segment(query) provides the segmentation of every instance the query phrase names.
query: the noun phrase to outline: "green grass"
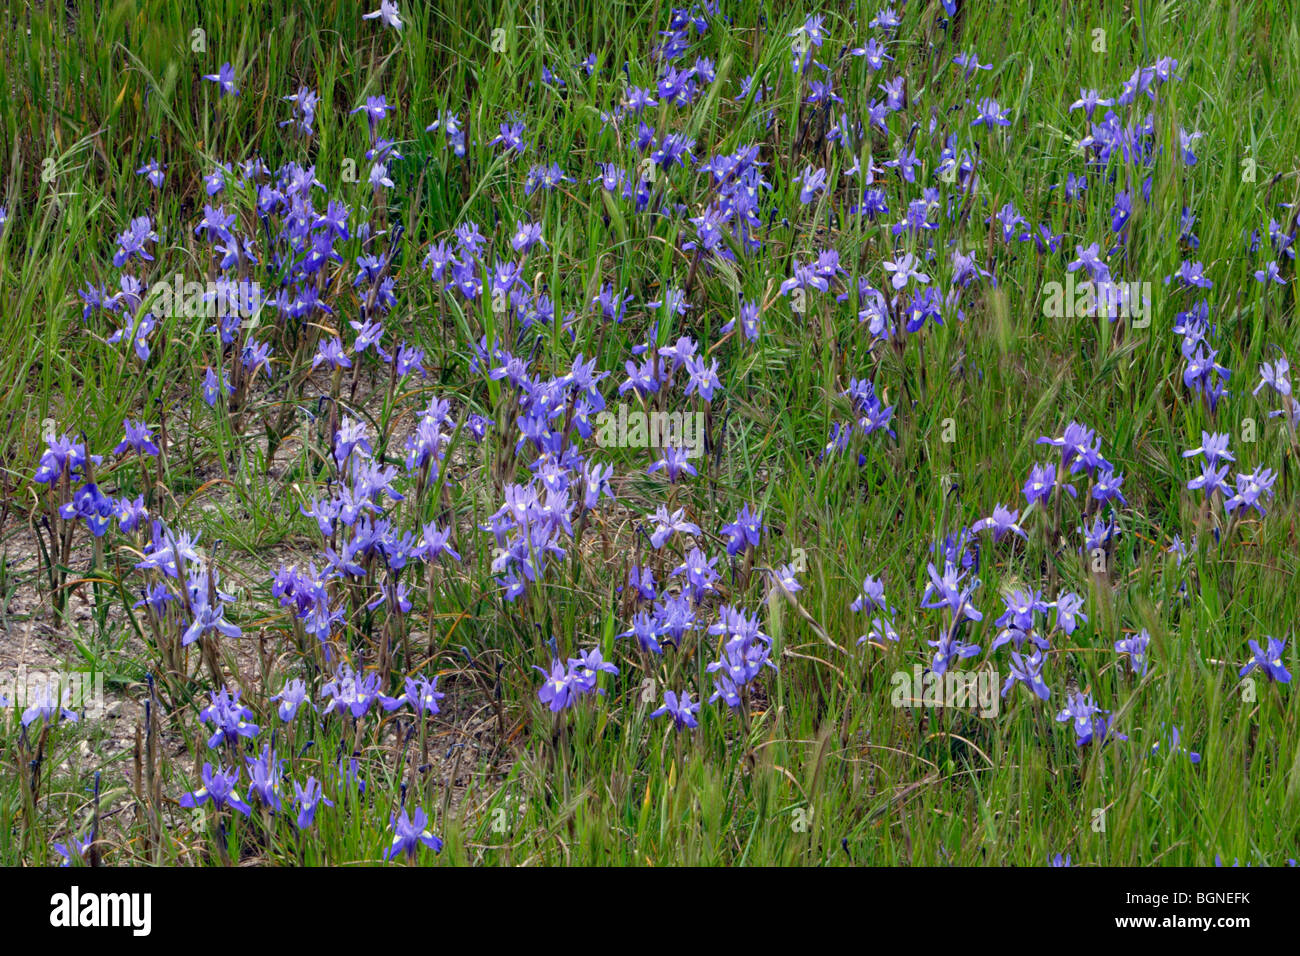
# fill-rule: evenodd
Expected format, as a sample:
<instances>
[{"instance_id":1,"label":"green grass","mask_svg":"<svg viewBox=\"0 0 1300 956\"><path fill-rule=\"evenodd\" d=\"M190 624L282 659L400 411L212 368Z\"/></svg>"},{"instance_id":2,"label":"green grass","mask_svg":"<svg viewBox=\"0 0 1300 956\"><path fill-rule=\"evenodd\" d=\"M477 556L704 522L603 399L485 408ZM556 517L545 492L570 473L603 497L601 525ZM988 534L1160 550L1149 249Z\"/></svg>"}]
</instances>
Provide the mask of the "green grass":
<instances>
[{"instance_id":1,"label":"green grass","mask_svg":"<svg viewBox=\"0 0 1300 956\"><path fill-rule=\"evenodd\" d=\"M805 560L798 609L766 594L761 573L725 598L762 617L779 667L750 715L707 704L690 735L648 717L665 687L710 691L708 642L647 667L630 641L622 583L641 521L666 499L644 449L600 449L615 466L619 505L592 517L582 542L525 603L505 603L489 573L492 539L471 530L501 505L499 475L527 476L496 439L452 452L443 494L397 511L408 527L450 507L465 560L417 598L410 669L443 674L444 714L430 724L430 768L394 716L280 731L288 778L327 777L340 752L361 751L366 797L336 783L306 838L285 822L233 821L229 850L275 863L340 864L378 860L401 781L414 782L446 846L438 863L1041 865L1058 851L1088 865L1278 864L1296 855L1300 810L1300 711L1290 686L1238 681L1249 638L1285 637L1292 671L1299 606L1295 440L1252 388L1274 345L1300 358L1293 285L1264 288L1251 277L1268 259L1242 243L1298 199L1300 34L1288 3L1011 4L963 16L957 43L935 26L938 2L909 3L886 75L907 75L909 106L870 147L879 166L920 121L917 184L883 176L893 224L930 181L944 131L979 147L983 186L967 225L941 220L932 242L967 241L998 276L962 299L966 316L874 351L852 305L815 293L805 317L775 292L792 265L833 244L847 268L883 287L894 241L886 228L847 215L847 188L802 207L794 178L809 163L842 182L843 150L792 152L798 97L786 36L811 12L826 13L827 52L875 36L846 9L734 2L690 53L713 58L720 80L689 109L660 109L648 123L695 136L697 160L758 142L778 213L761 254L694 277L688 317L659 325L660 344L688 333L709 349L743 296L765 304L761 339L717 346L723 389L711 415L727 443L706 472L670 492L721 554L715 531L748 502L769 525L755 568ZM101 855L107 864L221 862L219 821L175 806L199 781L208 672L193 654L185 693L155 700L151 729L141 713L157 652L134 602L140 582L127 536L110 535L105 562L76 590L103 613L59 622L34 540L46 494L31 482L46 418L107 456L128 416L166 425L171 440L159 510L216 551L245 641L221 658L268 733L282 679L305 675L289 618L270 596L270 577L285 560L319 559L319 535L296 508L321 491L320 384L278 346L274 383L255 392L237 422L200 401L201 374L219 355L206 323L169 319L147 364L112 344L102 315L83 324L76 289L113 280L114 237L136 216L152 211L161 236L148 277L208 276L207 251L192 232L206 201L200 178L217 161L312 162L329 195L371 210L365 120L348 112L380 92L398 108L383 127L404 152L383 216L406 227L388 336L424 346L433 373L419 390L388 396L386 372L364 369L354 405L378 434L399 433L433 394L510 426L509 393L467 363L492 314L440 296L420 265L429 243L471 219L491 238L525 217L541 223L548 246L527 263L573 328L540 330L532 370L560 376L579 352L611 371L607 395L654 318L643 304L687 283L691 257L677 248L689 225L609 207L589 182L607 160L627 165L625 141L600 122L625 80L649 85L665 8L625 2L403 4L400 39L345 3L232 2L12 6L0 34L0 201L10 213L0 237L0 651L9 663L29 622L65 667L95 666L133 707L115 733L157 745L156 794L140 783L130 748L100 748L106 726L93 720L23 737L13 714L0 749L0 864L51 862L51 842L86 832L92 775L101 771ZM1028 543L983 547L975 668L1007 670L1006 650L987 656L1003 588L1025 585L1084 594L1089 624L1052 642L1046 705L1016 686L995 718L892 706L890 676L925 660L941 616L919 606L932 542L1004 504L1021 508L1024 476L1052 450L1033 445L1075 419L1097 428L1129 499L1109 573L1093 575L1077 553L1077 509L1065 511L1066 548L1044 547L1041 513L1027 516ZM1042 283L1064 280L1075 245L1109 238L1109 200L1067 204L1055 184L1081 169L1079 87L1114 96L1133 70L1165 54L1180 64L1150 110L1166 155L1152 169L1151 198L1134 217L1123 278L1152 284L1151 327L1043 317ZM1196 533L1199 501L1186 487L1201 429L1229 432L1242 470L1265 464L1281 473L1269 515L1175 559L1163 549ZM1231 393L1213 417L1183 386L1174 315L1196 299L1162 282L1187 257L1204 261ZM568 652L598 644L622 672L558 721L536 701L548 656L542 634ZM847 380L866 376L886 393L897 437L856 438L848 454L818 463L832 423L848 418ZM1055 716L1070 686L1090 690L1129 740L1082 749ZM902 640L886 648L855 644L868 622L848 609L865 574L883 577ZM1057 255L1003 242L985 222L1004 203L1067 234ZM835 87L853 118L881 96L864 60L839 68ZM316 136L304 142L279 129L301 84L320 93ZM1136 681L1111 644L1145 627L1152 634L1150 675ZM606 281L634 295L624 325L605 325L586 304ZM532 149L507 162L487 142L513 113L527 121ZM470 146L462 161L425 128L447 108L468 123ZM344 244L335 322L356 318L355 239ZM683 169L665 175L675 197L698 216L708 178ZM135 461L106 457L99 479L116 492L143 492ZM576 181L524 197L527 166L554 160ZM973 102L987 94L1008 108L1011 127L972 130ZM233 62L242 94L221 100L200 75ZM968 84L944 64L971 48L994 67ZM286 439L268 476L262 422L284 413ZM1173 725L1202 762L1148 753ZM36 799L20 781L38 739L49 749ZM1198 251L1184 255L1175 241L1183 206L1197 213ZM1192 167L1174 161L1180 127L1202 132ZM156 155L170 167L159 193L133 171ZM767 98L736 101L740 77L766 74ZM82 529L69 579L86 578L91 556ZM540 83L544 64L568 84L563 93ZM595 50L599 66L589 78L575 64ZM224 196L248 223L251 198ZM655 559L660 582L682 555ZM342 181L349 159L362 182Z\"/></svg>"}]
</instances>

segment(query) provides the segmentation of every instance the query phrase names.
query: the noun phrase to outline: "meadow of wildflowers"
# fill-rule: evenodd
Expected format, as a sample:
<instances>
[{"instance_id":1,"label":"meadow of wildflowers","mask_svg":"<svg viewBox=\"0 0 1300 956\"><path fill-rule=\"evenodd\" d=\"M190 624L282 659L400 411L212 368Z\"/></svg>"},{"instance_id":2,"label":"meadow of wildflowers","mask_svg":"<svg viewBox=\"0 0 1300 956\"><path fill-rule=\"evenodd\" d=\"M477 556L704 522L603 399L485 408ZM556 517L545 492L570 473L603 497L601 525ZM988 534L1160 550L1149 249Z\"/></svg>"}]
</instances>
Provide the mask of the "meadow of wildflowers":
<instances>
[{"instance_id":1,"label":"meadow of wildflowers","mask_svg":"<svg viewBox=\"0 0 1300 956\"><path fill-rule=\"evenodd\" d=\"M605 3L211 2L10 5L0 47L0 865L862 865L1285 866L1300 854L1300 711L1295 696L1300 440L1295 244L1300 214L1300 44L1290 3L1068 4L942 0L812 6L712 0L687 6Z\"/></svg>"}]
</instances>

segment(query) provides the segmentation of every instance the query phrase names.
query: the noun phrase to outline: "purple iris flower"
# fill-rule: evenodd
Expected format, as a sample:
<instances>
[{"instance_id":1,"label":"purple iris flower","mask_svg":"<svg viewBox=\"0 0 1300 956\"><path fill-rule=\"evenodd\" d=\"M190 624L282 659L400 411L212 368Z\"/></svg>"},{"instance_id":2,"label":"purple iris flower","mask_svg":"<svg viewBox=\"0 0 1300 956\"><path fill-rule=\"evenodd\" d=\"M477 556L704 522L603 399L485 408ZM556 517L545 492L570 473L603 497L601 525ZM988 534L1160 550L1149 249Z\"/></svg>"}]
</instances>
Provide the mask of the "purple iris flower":
<instances>
[{"instance_id":1,"label":"purple iris flower","mask_svg":"<svg viewBox=\"0 0 1300 956\"><path fill-rule=\"evenodd\" d=\"M1268 636L1266 649L1262 649L1256 640L1250 638L1249 645L1254 657L1239 672L1239 677L1243 677L1257 668L1263 672L1268 680L1283 683L1289 683L1292 677L1281 660L1285 646L1285 641Z\"/></svg>"},{"instance_id":2,"label":"purple iris flower","mask_svg":"<svg viewBox=\"0 0 1300 956\"><path fill-rule=\"evenodd\" d=\"M165 168L156 157L150 160L150 162L139 168L135 171L137 175L145 176L152 185L156 188L161 188L164 181L164 172Z\"/></svg>"},{"instance_id":3,"label":"purple iris flower","mask_svg":"<svg viewBox=\"0 0 1300 956\"><path fill-rule=\"evenodd\" d=\"M1017 522L1019 511L1010 511L998 502L990 516L976 521L971 527L971 532L976 533L988 529L993 531L994 541L998 542L1008 532L1015 534L1027 540L1027 535Z\"/></svg>"},{"instance_id":4,"label":"purple iris flower","mask_svg":"<svg viewBox=\"0 0 1300 956\"><path fill-rule=\"evenodd\" d=\"M273 702L278 701L279 705L278 712L280 719L284 722L292 721L303 703L307 703L309 707L312 706L309 699L305 681L299 678L286 681L285 685L280 692L269 699Z\"/></svg>"},{"instance_id":5,"label":"purple iris flower","mask_svg":"<svg viewBox=\"0 0 1300 956\"><path fill-rule=\"evenodd\" d=\"M68 843L53 843L52 848L63 860L59 867L73 867L75 859L77 865L84 864L87 852L94 841L93 835L83 840L74 835L68 838Z\"/></svg>"},{"instance_id":6,"label":"purple iris flower","mask_svg":"<svg viewBox=\"0 0 1300 956\"><path fill-rule=\"evenodd\" d=\"M656 549L662 548L669 538L676 533L692 535L700 535L701 529L684 517L684 509L678 509L670 514L665 505L659 505L653 518L656 526L651 534L651 544Z\"/></svg>"},{"instance_id":7,"label":"purple iris flower","mask_svg":"<svg viewBox=\"0 0 1300 956\"><path fill-rule=\"evenodd\" d=\"M229 807L245 816L249 816L252 808L243 801L236 789L241 773L238 767L234 767L227 771L219 767L215 771L211 763L205 763L202 772L204 786L199 789L183 795L179 802L182 808L196 808L210 801L218 809Z\"/></svg>"},{"instance_id":8,"label":"purple iris flower","mask_svg":"<svg viewBox=\"0 0 1300 956\"><path fill-rule=\"evenodd\" d=\"M672 690L666 690L664 694L664 702L662 706L651 713L650 718L656 718L666 715L671 717L677 730L680 731L684 728L695 728L699 726L695 715L699 712L701 706L699 702L692 702L690 693L684 690L680 696Z\"/></svg>"},{"instance_id":9,"label":"purple iris flower","mask_svg":"<svg viewBox=\"0 0 1300 956\"><path fill-rule=\"evenodd\" d=\"M1097 106L1111 106L1115 102L1110 98L1102 98L1097 90L1080 88L1080 98L1072 103L1068 110L1072 111L1082 108L1090 121Z\"/></svg>"},{"instance_id":10,"label":"purple iris flower","mask_svg":"<svg viewBox=\"0 0 1300 956\"><path fill-rule=\"evenodd\" d=\"M1067 634L1073 634L1078 626L1078 622L1087 622L1089 617L1080 610L1084 604L1084 598L1074 592L1065 592L1060 594L1052 606L1055 611L1055 626Z\"/></svg>"},{"instance_id":11,"label":"purple iris flower","mask_svg":"<svg viewBox=\"0 0 1300 956\"><path fill-rule=\"evenodd\" d=\"M673 576L683 575L692 598L697 603L702 599L705 593L715 590L714 583L719 577L718 572L713 569L718 557L708 558L699 547L694 547L686 557L684 563L671 572Z\"/></svg>"},{"instance_id":12,"label":"purple iris flower","mask_svg":"<svg viewBox=\"0 0 1300 956\"><path fill-rule=\"evenodd\" d=\"M47 723L56 722L61 719L76 723L79 716L64 705L71 703L71 688L61 688L55 681L48 681L30 688L28 692L28 706L24 711L21 718L22 727L26 728L39 718Z\"/></svg>"},{"instance_id":13,"label":"purple iris flower","mask_svg":"<svg viewBox=\"0 0 1300 956\"><path fill-rule=\"evenodd\" d=\"M323 710L323 714L348 712L356 719L364 715L379 697L379 675L373 672L361 678L348 664L341 664L336 673L336 677L322 688L322 693L331 699Z\"/></svg>"},{"instance_id":14,"label":"purple iris flower","mask_svg":"<svg viewBox=\"0 0 1300 956\"><path fill-rule=\"evenodd\" d=\"M1149 669L1149 661L1147 655L1148 646L1151 639L1149 632L1144 628L1137 634L1118 640L1114 643L1114 649L1116 653L1129 655L1132 672L1140 677L1144 677Z\"/></svg>"},{"instance_id":15,"label":"purple iris flower","mask_svg":"<svg viewBox=\"0 0 1300 956\"><path fill-rule=\"evenodd\" d=\"M1188 490L1202 490L1208 500L1216 491L1226 497L1230 494L1231 490L1226 481L1230 466L1226 463L1216 469L1212 461L1208 460L1202 463L1202 470L1200 475L1190 480L1187 484Z\"/></svg>"},{"instance_id":16,"label":"purple iris flower","mask_svg":"<svg viewBox=\"0 0 1300 956\"><path fill-rule=\"evenodd\" d=\"M686 368L689 376L689 380L684 392L687 396L697 392L707 403L712 401L717 390L721 388L721 382L718 375L718 359L714 358L707 368L702 357L697 359L693 357L686 361Z\"/></svg>"},{"instance_id":17,"label":"purple iris flower","mask_svg":"<svg viewBox=\"0 0 1300 956\"><path fill-rule=\"evenodd\" d=\"M975 126L982 125L990 129L996 126L1007 126L1012 124L1006 117L1006 111L994 99L985 97L977 105L978 116L970 125Z\"/></svg>"},{"instance_id":18,"label":"purple iris flower","mask_svg":"<svg viewBox=\"0 0 1300 956\"><path fill-rule=\"evenodd\" d=\"M429 820L423 808L417 808L409 817L405 810L391 818L391 827L394 832L392 843L385 852L384 859L389 861L400 854L404 854L408 861L413 861L421 844L440 854L443 847L443 841L428 829Z\"/></svg>"},{"instance_id":19,"label":"purple iris flower","mask_svg":"<svg viewBox=\"0 0 1300 956\"><path fill-rule=\"evenodd\" d=\"M147 424L126 419L124 423L125 438L113 449L113 454L119 455L128 449L135 451L137 454L155 457L161 452L154 442L151 430Z\"/></svg>"},{"instance_id":20,"label":"purple iris flower","mask_svg":"<svg viewBox=\"0 0 1300 956\"><path fill-rule=\"evenodd\" d=\"M1235 458L1228 450L1228 446L1230 437L1228 433L1211 434L1202 430L1202 442L1200 446L1183 452L1181 457L1188 458L1203 455L1209 464L1213 465L1221 461L1234 462Z\"/></svg>"},{"instance_id":21,"label":"purple iris flower","mask_svg":"<svg viewBox=\"0 0 1300 956\"><path fill-rule=\"evenodd\" d=\"M309 776L304 786L294 781L295 795L295 803L299 809L295 822L298 829L306 829L313 824L318 807L322 802L325 806L333 807L334 803L323 795L322 784L313 776Z\"/></svg>"},{"instance_id":22,"label":"purple iris flower","mask_svg":"<svg viewBox=\"0 0 1300 956\"><path fill-rule=\"evenodd\" d=\"M869 613L873 610L889 611L882 581L867 574L863 581L861 590L850 606L853 612L865 612Z\"/></svg>"},{"instance_id":23,"label":"purple iris flower","mask_svg":"<svg viewBox=\"0 0 1300 956\"><path fill-rule=\"evenodd\" d=\"M408 704L417 716L424 714L437 715L440 711L438 703L445 695L437 690L437 675L430 680L423 677L405 678L405 688L403 693L397 697L389 697L381 694L379 700L385 711L392 711Z\"/></svg>"},{"instance_id":24,"label":"purple iris flower","mask_svg":"<svg viewBox=\"0 0 1300 956\"><path fill-rule=\"evenodd\" d=\"M488 142L489 146L501 145L506 149L522 155L527 149L527 145L522 141L525 133L525 126L522 121L501 123L499 127L499 135Z\"/></svg>"},{"instance_id":25,"label":"purple iris flower","mask_svg":"<svg viewBox=\"0 0 1300 956\"><path fill-rule=\"evenodd\" d=\"M612 663L604 661L601 651L596 647L568 661L570 685L574 693L588 693L597 689L599 673L619 674L619 668Z\"/></svg>"},{"instance_id":26,"label":"purple iris flower","mask_svg":"<svg viewBox=\"0 0 1300 956\"><path fill-rule=\"evenodd\" d=\"M652 473L663 470L671 483L676 483L684 473L694 476L698 474L695 468L691 465L688 452L676 446L671 445L664 448L662 457L656 461L647 469L647 473Z\"/></svg>"},{"instance_id":27,"label":"purple iris flower","mask_svg":"<svg viewBox=\"0 0 1300 956\"><path fill-rule=\"evenodd\" d=\"M992 69L992 63L980 64L976 52L973 50L959 54L953 58L952 63L963 68L963 76L968 80L976 70L983 70L988 71ZM951 9L948 14L952 15Z\"/></svg>"},{"instance_id":28,"label":"purple iris flower","mask_svg":"<svg viewBox=\"0 0 1300 956\"><path fill-rule=\"evenodd\" d=\"M946 561L942 576L932 562L927 565L929 580L921 604L925 608L947 608L955 625L967 620L978 622L983 619L982 613L975 608L970 599L979 583L978 578L967 585L963 584L964 573L959 573L956 566L950 561Z\"/></svg>"},{"instance_id":29,"label":"purple iris flower","mask_svg":"<svg viewBox=\"0 0 1300 956\"><path fill-rule=\"evenodd\" d=\"M735 521L724 525L719 532L728 539L726 547L728 555L733 557L746 548L758 546L763 528L761 511L756 515L751 512L747 502L738 513ZM692 533L698 533L698 528Z\"/></svg>"},{"instance_id":30,"label":"purple iris flower","mask_svg":"<svg viewBox=\"0 0 1300 956\"><path fill-rule=\"evenodd\" d=\"M1168 753L1186 753L1190 763L1199 765L1202 755L1182 746L1180 742L1181 737L1180 730L1177 726L1171 728ZM1158 740L1153 746L1151 751L1153 754L1159 752L1162 743Z\"/></svg>"},{"instance_id":31,"label":"purple iris flower","mask_svg":"<svg viewBox=\"0 0 1300 956\"><path fill-rule=\"evenodd\" d=\"M238 95L239 91L235 86L235 74L232 64L228 62L222 65L216 74L203 74L203 79L219 84L219 96Z\"/></svg>"},{"instance_id":32,"label":"purple iris flower","mask_svg":"<svg viewBox=\"0 0 1300 956\"><path fill-rule=\"evenodd\" d=\"M232 638L242 637L242 629L224 618L226 603L233 600L232 596L219 590L216 571L196 565L192 568L188 581L190 603L194 613L193 619L182 636L182 646L187 646L210 634L219 634Z\"/></svg>"},{"instance_id":33,"label":"purple iris flower","mask_svg":"<svg viewBox=\"0 0 1300 956\"><path fill-rule=\"evenodd\" d=\"M1093 430L1079 423L1071 421L1062 435L1057 437L1043 436L1037 440L1036 444L1047 444L1060 449L1062 465L1072 474L1083 471L1093 474L1100 468L1106 467L1110 464L1100 455L1100 439Z\"/></svg>"},{"instance_id":34,"label":"purple iris flower","mask_svg":"<svg viewBox=\"0 0 1300 956\"><path fill-rule=\"evenodd\" d=\"M73 495L72 500L59 508L59 515L67 520L83 519L95 537L101 537L108 531L114 512L114 504L111 498L104 495L95 483L89 483L76 491Z\"/></svg>"},{"instance_id":35,"label":"purple iris flower","mask_svg":"<svg viewBox=\"0 0 1300 956\"><path fill-rule=\"evenodd\" d=\"M247 757L246 761L250 776L249 795L256 798L264 807L277 812L282 808L281 791L283 787L283 759L278 759L269 745L264 745L260 757Z\"/></svg>"},{"instance_id":36,"label":"purple iris flower","mask_svg":"<svg viewBox=\"0 0 1300 956\"><path fill-rule=\"evenodd\" d=\"M1046 505L1050 499L1053 491L1057 487L1056 472L1050 465L1035 464L1024 486L1023 492L1029 505L1037 504ZM1077 497L1077 492L1074 486L1062 483L1060 486L1070 493L1072 497Z\"/></svg>"},{"instance_id":37,"label":"purple iris flower","mask_svg":"<svg viewBox=\"0 0 1300 956\"><path fill-rule=\"evenodd\" d=\"M236 746L241 738L251 738L256 736L261 728L250 719L254 716L250 709L240 703L240 691L236 690L232 695L227 687L210 693L211 703L200 711L200 721L215 726L215 731L208 741L208 746L213 749L226 742Z\"/></svg>"},{"instance_id":38,"label":"purple iris flower","mask_svg":"<svg viewBox=\"0 0 1300 956\"><path fill-rule=\"evenodd\" d=\"M380 19L383 24L400 32L403 25L399 17L399 8L395 0L381 0L379 9L363 15L362 19L366 20L375 19Z\"/></svg>"},{"instance_id":39,"label":"purple iris flower","mask_svg":"<svg viewBox=\"0 0 1300 956\"><path fill-rule=\"evenodd\" d=\"M1257 395L1260 390L1266 386L1270 387L1279 395L1285 397L1291 394L1292 388L1289 376L1289 361L1285 356L1281 356L1275 363L1263 363L1259 366L1260 382L1253 391L1252 395Z\"/></svg>"},{"instance_id":40,"label":"purple iris flower","mask_svg":"<svg viewBox=\"0 0 1300 956\"><path fill-rule=\"evenodd\" d=\"M1050 697L1050 691L1042 678L1041 672L1045 660L1041 649L1036 646L1028 657L1023 657L1019 651L1012 651L1010 673L1001 690L1001 696L1005 697L1016 682L1023 682L1039 699L1046 700Z\"/></svg>"},{"instance_id":41,"label":"purple iris flower","mask_svg":"<svg viewBox=\"0 0 1300 956\"><path fill-rule=\"evenodd\" d=\"M631 628L619 634L619 638L628 637L636 637L640 650L655 654L662 654L662 648L658 639L660 635L659 626L646 610L640 610L633 615ZM553 669L551 679L555 679L556 675ZM563 681L563 674L559 674L559 680ZM542 698L545 703L549 698Z\"/></svg>"},{"instance_id":42,"label":"purple iris flower","mask_svg":"<svg viewBox=\"0 0 1300 956\"><path fill-rule=\"evenodd\" d=\"M1107 713L1099 708L1093 701L1092 697L1077 691L1069 696L1065 707L1055 719L1059 722L1070 722L1076 734L1076 744L1081 747L1091 743L1105 744L1112 739L1128 739L1122 735L1116 734L1110 729Z\"/></svg>"},{"instance_id":43,"label":"purple iris flower","mask_svg":"<svg viewBox=\"0 0 1300 956\"><path fill-rule=\"evenodd\" d=\"M1259 468L1255 473L1238 473L1235 477L1236 486L1235 494L1224 503L1225 511L1230 512L1240 509L1253 508L1262 516L1267 513L1261 501L1273 498L1273 486L1278 475L1271 468Z\"/></svg>"},{"instance_id":44,"label":"purple iris flower","mask_svg":"<svg viewBox=\"0 0 1300 956\"><path fill-rule=\"evenodd\" d=\"M812 202L818 192L825 189L827 173L823 167L815 171L808 165L800 178L796 181L800 183L800 191L799 198L801 203L806 204Z\"/></svg>"},{"instance_id":45,"label":"purple iris flower","mask_svg":"<svg viewBox=\"0 0 1300 956\"><path fill-rule=\"evenodd\" d=\"M538 692L539 699L548 706L552 712L560 712L572 704L576 698L572 672L557 658L552 663L549 674L539 667L535 668L546 675L546 680Z\"/></svg>"}]
</instances>

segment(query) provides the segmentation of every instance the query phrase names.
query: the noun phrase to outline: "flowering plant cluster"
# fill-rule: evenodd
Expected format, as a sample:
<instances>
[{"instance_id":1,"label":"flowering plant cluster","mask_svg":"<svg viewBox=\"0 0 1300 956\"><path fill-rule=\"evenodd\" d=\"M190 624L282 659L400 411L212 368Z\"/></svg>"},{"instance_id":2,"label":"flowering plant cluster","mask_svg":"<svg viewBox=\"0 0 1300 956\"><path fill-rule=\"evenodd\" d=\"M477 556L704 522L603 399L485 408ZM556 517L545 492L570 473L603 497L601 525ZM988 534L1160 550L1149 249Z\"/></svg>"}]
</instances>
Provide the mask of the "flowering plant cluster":
<instances>
[{"instance_id":1,"label":"flowering plant cluster","mask_svg":"<svg viewBox=\"0 0 1300 956\"><path fill-rule=\"evenodd\" d=\"M24 507L38 617L101 664L118 656L133 711L132 823L82 802L56 825L46 749L73 746L78 705L48 688L0 739L24 764L24 826L70 865L115 854L147 862L533 860L566 824L597 852L630 828L645 860L677 839L796 860L787 838L759 835L779 791L791 797L810 845L866 840L900 862L899 835L869 835L913 787L946 787L937 815L992 820L963 773L995 775L998 800L1031 791L1040 770L1077 800L1134 808L1126 787L1236 787L1228 755L1284 773L1294 748L1272 735L1297 727L1285 602L1268 597L1292 555L1300 408L1290 380L1298 203L1247 204L1254 226L1225 240L1203 176L1236 158L1195 127L1209 115L1187 51L1094 63L1097 87L1022 85L1023 55L958 0L770 17L722 0L670 9L633 44L561 52L515 26L494 28L482 63L466 47L447 89L405 71L433 23L426 12L388 0L354 18L370 63L356 88L305 64L288 85L227 43L193 70L192 110L208 132L138 143L67 292L88 381L113 382L124 402L65 409L0 494ZM894 709L880 685L910 670L945 691L913 713ZM997 691L991 720L962 709L947 690L985 674ZM1074 828L1045 825L1030 845L1059 863ZM1042 304L1055 278L1092 289L1081 308ZM11 218L37 216L16 197L0 208L0 254Z\"/></svg>"}]
</instances>

